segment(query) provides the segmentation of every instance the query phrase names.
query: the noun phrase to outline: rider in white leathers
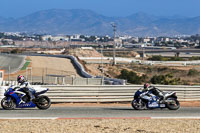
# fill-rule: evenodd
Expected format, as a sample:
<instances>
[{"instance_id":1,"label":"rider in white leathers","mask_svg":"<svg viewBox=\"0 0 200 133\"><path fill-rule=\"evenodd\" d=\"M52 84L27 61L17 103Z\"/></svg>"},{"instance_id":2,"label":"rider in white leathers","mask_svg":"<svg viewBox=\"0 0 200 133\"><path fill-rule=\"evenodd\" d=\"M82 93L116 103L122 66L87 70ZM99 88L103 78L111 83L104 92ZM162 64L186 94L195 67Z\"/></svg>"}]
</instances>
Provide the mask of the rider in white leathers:
<instances>
[{"instance_id":1,"label":"rider in white leathers","mask_svg":"<svg viewBox=\"0 0 200 133\"><path fill-rule=\"evenodd\" d=\"M151 96L158 96L160 100L164 100L164 96L162 92L163 91L161 91L155 87L153 86L151 86L147 83L145 83L143 88L142 89L142 94L139 96L144 99L149 100L153 97ZM150 92L152 93L149 93Z\"/></svg>"},{"instance_id":2,"label":"rider in white leathers","mask_svg":"<svg viewBox=\"0 0 200 133\"><path fill-rule=\"evenodd\" d=\"M35 98L34 97L31 92L32 87L31 86L29 82L25 81L25 79L23 75L19 75L17 78L17 82L18 80L20 90L25 92L29 98L30 102L31 101Z\"/></svg>"}]
</instances>

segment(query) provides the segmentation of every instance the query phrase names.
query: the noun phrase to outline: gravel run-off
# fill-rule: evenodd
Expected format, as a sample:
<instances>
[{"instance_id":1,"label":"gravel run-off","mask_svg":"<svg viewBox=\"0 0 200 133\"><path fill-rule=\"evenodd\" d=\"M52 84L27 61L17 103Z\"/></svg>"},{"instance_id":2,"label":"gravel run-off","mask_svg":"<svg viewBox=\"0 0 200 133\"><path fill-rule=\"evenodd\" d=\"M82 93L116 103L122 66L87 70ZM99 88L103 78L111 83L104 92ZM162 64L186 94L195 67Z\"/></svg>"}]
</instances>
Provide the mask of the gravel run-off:
<instances>
[{"instance_id":1,"label":"gravel run-off","mask_svg":"<svg viewBox=\"0 0 200 133\"><path fill-rule=\"evenodd\" d=\"M59 120L0 120L0 132L3 133L58 133L111 133L163 133L174 133L187 133L185 132L192 133L196 133L200 132L200 120L188 120L181 119L183 120L165 119L162 120L158 119L104 119L61 119Z\"/></svg>"}]
</instances>

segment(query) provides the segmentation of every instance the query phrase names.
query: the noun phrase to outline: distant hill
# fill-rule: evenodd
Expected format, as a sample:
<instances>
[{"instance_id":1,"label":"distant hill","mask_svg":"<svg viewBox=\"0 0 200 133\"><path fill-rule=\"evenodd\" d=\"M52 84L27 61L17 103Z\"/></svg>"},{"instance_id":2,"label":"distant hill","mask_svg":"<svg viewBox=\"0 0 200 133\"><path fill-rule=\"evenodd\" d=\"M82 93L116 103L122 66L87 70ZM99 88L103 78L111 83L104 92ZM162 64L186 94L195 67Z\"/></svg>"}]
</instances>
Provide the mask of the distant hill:
<instances>
[{"instance_id":1,"label":"distant hill","mask_svg":"<svg viewBox=\"0 0 200 133\"><path fill-rule=\"evenodd\" d=\"M111 22L115 22L118 27L118 34L123 35L146 36L163 36L165 35L170 36L177 35L181 35L200 34L200 17L195 17L191 18L175 16L171 17L160 17L147 14L143 13L138 13L125 17L109 17L101 15L89 10L75 9L70 10L58 9L52 9L48 10L39 11L21 18L13 19L8 19L0 17L0 32L17 32L28 32L39 33L62 34L77 34L100 35L111 35L112 31Z\"/></svg>"}]
</instances>

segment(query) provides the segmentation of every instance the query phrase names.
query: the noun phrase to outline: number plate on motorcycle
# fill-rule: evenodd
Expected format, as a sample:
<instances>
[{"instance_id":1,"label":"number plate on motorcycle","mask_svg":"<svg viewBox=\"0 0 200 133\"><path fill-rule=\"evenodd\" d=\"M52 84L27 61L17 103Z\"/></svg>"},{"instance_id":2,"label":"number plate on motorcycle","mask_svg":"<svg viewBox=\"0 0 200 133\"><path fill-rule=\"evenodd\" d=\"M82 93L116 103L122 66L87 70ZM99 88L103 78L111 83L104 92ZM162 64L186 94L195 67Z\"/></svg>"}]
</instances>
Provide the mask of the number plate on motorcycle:
<instances>
[{"instance_id":1,"label":"number plate on motorcycle","mask_svg":"<svg viewBox=\"0 0 200 133\"><path fill-rule=\"evenodd\" d=\"M165 104L160 104L160 107L165 107Z\"/></svg>"}]
</instances>

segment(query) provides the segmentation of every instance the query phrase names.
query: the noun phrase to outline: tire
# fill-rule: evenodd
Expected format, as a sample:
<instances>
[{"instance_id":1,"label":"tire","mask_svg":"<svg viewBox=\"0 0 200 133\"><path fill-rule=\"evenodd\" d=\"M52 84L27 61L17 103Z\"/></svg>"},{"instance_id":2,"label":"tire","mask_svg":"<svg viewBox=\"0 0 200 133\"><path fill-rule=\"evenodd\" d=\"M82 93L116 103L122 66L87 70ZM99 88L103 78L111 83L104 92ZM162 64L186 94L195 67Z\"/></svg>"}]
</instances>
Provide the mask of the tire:
<instances>
[{"instance_id":1,"label":"tire","mask_svg":"<svg viewBox=\"0 0 200 133\"><path fill-rule=\"evenodd\" d=\"M3 109L8 110L13 110L15 107L15 103L13 99L11 97L8 103L7 98L8 97L4 97L1 101L1 105Z\"/></svg>"},{"instance_id":2,"label":"tire","mask_svg":"<svg viewBox=\"0 0 200 133\"><path fill-rule=\"evenodd\" d=\"M167 102L166 105L169 110L178 110L180 108L180 104L178 100L175 98L170 98L172 97L168 98L167 97L166 101L169 100L173 101L173 103L169 102L171 103Z\"/></svg>"},{"instance_id":3,"label":"tire","mask_svg":"<svg viewBox=\"0 0 200 133\"><path fill-rule=\"evenodd\" d=\"M139 103L135 100L134 99L131 103L132 107L136 110L141 110L145 109L145 105L146 106L144 102L141 100L141 103Z\"/></svg>"},{"instance_id":4,"label":"tire","mask_svg":"<svg viewBox=\"0 0 200 133\"><path fill-rule=\"evenodd\" d=\"M51 105L51 103L50 99L46 96L40 96L35 100L38 102L35 102L36 105L39 109L44 110L48 109Z\"/></svg>"}]
</instances>

